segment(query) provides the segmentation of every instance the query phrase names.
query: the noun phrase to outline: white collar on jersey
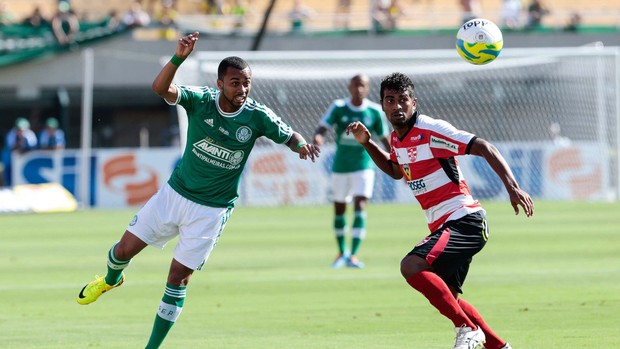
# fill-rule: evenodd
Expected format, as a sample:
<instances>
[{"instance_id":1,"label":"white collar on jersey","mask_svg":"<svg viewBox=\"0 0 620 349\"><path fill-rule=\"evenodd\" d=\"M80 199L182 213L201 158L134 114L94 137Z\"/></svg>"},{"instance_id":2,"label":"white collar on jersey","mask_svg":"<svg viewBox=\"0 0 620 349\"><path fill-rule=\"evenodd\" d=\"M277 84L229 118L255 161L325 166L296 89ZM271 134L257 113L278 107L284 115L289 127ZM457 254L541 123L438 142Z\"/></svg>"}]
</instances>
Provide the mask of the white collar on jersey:
<instances>
[{"instance_id":1,"label":"white collar on jersey","mask_svg":"<svg viewBox=\"0 0 620 349\"><path fill-rule=\"evenodd\" d=\"M223 116L228 118L233 117L234 117L240 114L245 107L247 103L249 97L246 97L246 100L245 100L243 105L236 111L231 113L223 111L220 106L219 101L221 97L221 91L218 90L215 95L216 107L219 113Z\"/></svg>"},{"instance_id":2,"label":"white collar on jersey","mask_svg":"<svg viewBox=\"0 0 620 349\"><path fill-rule=\"evenodd\" d=\"M352 104L352 101L350 97L346 99L346 103L349 108L354 111L362 111L368 108L368 99L364 98L361 105L360 106L356 106Z\"/></svg>"}]
</instances>

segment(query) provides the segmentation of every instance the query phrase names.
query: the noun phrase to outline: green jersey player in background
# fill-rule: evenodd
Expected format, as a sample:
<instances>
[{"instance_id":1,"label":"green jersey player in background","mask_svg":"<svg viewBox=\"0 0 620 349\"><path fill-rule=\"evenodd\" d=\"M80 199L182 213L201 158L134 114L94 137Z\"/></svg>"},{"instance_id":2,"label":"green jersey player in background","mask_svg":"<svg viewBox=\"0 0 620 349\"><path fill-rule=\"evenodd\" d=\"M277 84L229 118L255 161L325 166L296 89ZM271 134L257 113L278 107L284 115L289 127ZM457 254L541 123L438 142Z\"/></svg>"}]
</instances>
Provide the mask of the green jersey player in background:
<instances>
[{"instance_id":1,"label":"green jersey player in background","mask_svg":"<svg viewBox=\"0 0 620 349\"><path fill-rule=\"evenodd\" d=\"M331 178L332 182L332 200L334 204L334 213L333 226L338 248L338 255L332 264L332 268L339 268L344 265L355 268L363 268L364 264L356 256L362 241L366 235L367 203L372 196L375 177L375 166L372 160L363 147L356 142L354 137L345 134L346 127L352 122L359 121L378 137L387 150L391 148L388 140L389 132L385 115L380 105L367 99L370 89L369 78L361 73L351 78L348 87L350 98L336 100L331 103L324 115L314 135L314 144L318 146L323 144L326 131L333 127L335 131L336 151L333 161ZM351 228L352 243L348 251L344 235L347 229L346 214L347 203L353 201L354 207L354 216Z\"/></svg>"},{"instance_id":2,"label":"green jersey player in background","mask_svg":"<svg viewBox=\"0 0 620 349\"><path fill-rule=\"evenodd\" d=\"M280 119L271 109L249 98L252 82L252 71L246 62L238 57L227 57L218 66L217 88L180 86L171 83L179 66L193 50L198 37L198 32L179 38L175 55L162 69L152 84L153 90L170 104L178 104L186 109L188 117L187 143L181 160L168 181L139 211L130 223L122 237L108 252L107 265L107 274L87 284L80 292L77 299L79 304L89 304L97 300L101 294L121 285L125 278L123 271L134 257L148 245L163 248L166 243L175 237L179 237L169 271L163 297L154 321L153 329L146 348L158 348L181 313L186 295L186 288L193 272L201 269L217 242L232 211L238 195L238 186L244 166L257 138L264 136L278 143L285 144L302 159L314 159L319 156L319 148L312 144L307 144L303 137Z\"/></svg>"}]
</instances>

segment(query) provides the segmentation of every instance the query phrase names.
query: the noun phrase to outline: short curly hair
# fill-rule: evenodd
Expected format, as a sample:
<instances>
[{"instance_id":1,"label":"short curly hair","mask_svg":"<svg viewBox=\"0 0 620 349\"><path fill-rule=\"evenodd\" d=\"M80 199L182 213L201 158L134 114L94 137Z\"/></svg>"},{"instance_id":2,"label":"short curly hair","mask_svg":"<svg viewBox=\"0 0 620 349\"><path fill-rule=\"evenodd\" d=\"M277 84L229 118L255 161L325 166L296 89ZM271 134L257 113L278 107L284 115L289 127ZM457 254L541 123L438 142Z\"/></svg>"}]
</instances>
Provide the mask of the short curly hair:
<instances>
[{"instance_id":1,"label":"short curly hair","mask_svg":"<svg viewBox=\"0 0 620 349\"><path fill-rule=\"evenodd\" d=\"M240 57L235 56L231 56L223 59L220 63L218 67L218 79L223 80L226 73L227 67L231 67L238 70L242 70L249 67L248 63Z\"/></svg>"},{"instance_id":2,"label":"short curly hair","mask_svg":"<svg viewBox=\"0 0 620 349\"><path fill-rule=\"evenodd\" d=\"M380 98L383 99L385 90L391 90L401 92L408 92L412 98L415 98L414 93L414 85L412 80L406 75L402 73L396 72L387 76L381 81L380 90Z\"/></svg>"}]
</instances>

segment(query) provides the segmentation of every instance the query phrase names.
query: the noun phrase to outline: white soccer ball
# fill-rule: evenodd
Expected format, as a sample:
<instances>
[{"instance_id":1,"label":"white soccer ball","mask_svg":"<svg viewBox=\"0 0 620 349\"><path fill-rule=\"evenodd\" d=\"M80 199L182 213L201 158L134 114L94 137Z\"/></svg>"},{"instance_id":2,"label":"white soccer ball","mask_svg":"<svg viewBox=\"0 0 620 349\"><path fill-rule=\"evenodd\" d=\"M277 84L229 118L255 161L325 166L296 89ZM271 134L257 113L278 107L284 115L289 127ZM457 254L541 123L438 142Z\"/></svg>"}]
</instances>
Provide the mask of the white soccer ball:
<instances>
[{"instance_id":1,"label":"white soccer ball","mask_svg":"<svg viewBox=\"0 0 620 349\"><path fill-rule=\"evenodd\" d=\"M486 19L477 18L468 21L462 25L458 31L456 38L456 49L460 56L468 62L477 65L488 64L497 58L503 47L503 38L502 33L498 26L491 21Z\"/></svg>"}]
</instances>

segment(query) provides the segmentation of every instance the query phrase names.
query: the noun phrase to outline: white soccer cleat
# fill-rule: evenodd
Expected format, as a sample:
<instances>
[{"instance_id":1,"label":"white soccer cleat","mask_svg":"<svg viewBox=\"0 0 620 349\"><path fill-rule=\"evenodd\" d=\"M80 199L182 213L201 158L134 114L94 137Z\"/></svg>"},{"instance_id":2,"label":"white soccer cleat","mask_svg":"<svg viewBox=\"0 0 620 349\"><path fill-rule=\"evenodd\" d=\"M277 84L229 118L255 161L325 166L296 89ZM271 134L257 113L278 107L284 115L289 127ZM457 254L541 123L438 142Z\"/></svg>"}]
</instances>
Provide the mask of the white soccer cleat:
<instances>
[{"instance_id":1,"label":"white soccer cleat","mask_svg":"<svg viewBox=\"0 0 620 349\"><path fill-rule=\"evenodd\" d=\"M512 348L508 342L501 348L499 349L512 349Z\"/></svg>"},{"instance_id":2,"label":"white soccer cleat","mask_svg":"<svg viewBox=\"0 0 620 349\"><path fill-rule=\"evenodd\" d=\"M480 328L474 331L469 327L463 326L455 328L456 336L454 349L482 349L485 341L485 336Z\"/></svg>"}]
</instances>

